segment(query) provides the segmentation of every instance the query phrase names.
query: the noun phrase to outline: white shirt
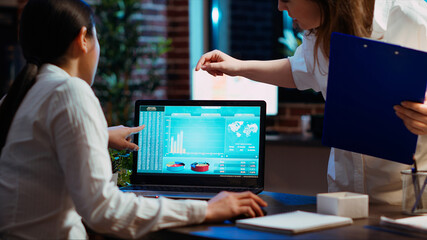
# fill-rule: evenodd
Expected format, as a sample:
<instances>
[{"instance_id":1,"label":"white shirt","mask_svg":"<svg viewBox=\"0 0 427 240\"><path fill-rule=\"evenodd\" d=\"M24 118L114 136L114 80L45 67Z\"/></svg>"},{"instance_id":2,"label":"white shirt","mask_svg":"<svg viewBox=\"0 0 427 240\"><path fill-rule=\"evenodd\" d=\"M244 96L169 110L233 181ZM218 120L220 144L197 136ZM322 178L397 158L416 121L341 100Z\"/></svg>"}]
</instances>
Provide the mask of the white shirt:
<instances>
[{"instance_id":1,"label":"white shirt","mask_svg":"<svg viewBox=\"0 0 427 240\"><path fill-rule=\"evenodd\" d=\"M72 77L60 68L50 64L42 65L35 85L31 88L15 115L5 146L0 157L0 238L61 239L83 239L88 237L82 222L82 217L86 224L97 232L116 235L125 238L137 238L148 232L163 228L200 223L205 219L207 205L206 201L177 201L164 198L158 199L149 199L122 192L112 183L112 172L108 149L108 136L107 125L99 102L88 84L81 79Z\"/></svg>"},{"instance_id":2,"label":"white shirt","mask_svg":"<svg viewBox=\"0 0 427 240\"><path fill-rule=\"evenodd\" d=\"M373 202L381 202L393 204L400 204L402 199L400 171L412 167L406 165L369 156L332 148L329 161L328 172L328 187L330 192L341 191L348 191L368 194ZM423 0L376 0L374 13L373 30L371 38L420 50L427 51L427 3ZM317 38L313 35L305 35L303 43L296 51L295 55L289 58L295 83L298 89L313 89L321 92L326 100L326 94L329 62L325 57L320 49L317 50L319 65L314 60L314 45ZM427 136L419 136L415 156L419 170L427 170Z\"/></svg>"}]
</instances>

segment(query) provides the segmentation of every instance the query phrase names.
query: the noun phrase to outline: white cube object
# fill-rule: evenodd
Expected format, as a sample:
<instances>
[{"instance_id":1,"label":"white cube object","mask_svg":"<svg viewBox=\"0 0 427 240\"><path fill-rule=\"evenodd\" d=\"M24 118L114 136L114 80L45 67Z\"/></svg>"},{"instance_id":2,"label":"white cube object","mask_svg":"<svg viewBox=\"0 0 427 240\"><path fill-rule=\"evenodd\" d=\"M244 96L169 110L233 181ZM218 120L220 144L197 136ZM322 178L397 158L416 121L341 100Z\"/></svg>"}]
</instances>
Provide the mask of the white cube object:
<instances>
[{"instance_id":1,"label":"white cube object","mask_svg":"<svg viewBox=\"0 0 427 240\"><path fill-rule=\"evenodd\" d=\"M317 212L323 214L335 215L340 216L354 218L365 218L369 216L369 200L368 195L348 192L335 192L333 193L325 193L317 194Z\"/></svg>"}]
</instances>

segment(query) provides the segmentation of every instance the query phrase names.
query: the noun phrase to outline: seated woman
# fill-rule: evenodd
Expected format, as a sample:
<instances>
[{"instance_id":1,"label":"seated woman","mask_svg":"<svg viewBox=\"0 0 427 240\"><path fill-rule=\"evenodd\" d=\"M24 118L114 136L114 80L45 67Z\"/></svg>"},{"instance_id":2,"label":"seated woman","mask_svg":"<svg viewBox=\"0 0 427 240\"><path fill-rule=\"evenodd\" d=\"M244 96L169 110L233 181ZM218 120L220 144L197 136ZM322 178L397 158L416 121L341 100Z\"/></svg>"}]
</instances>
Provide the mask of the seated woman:
<instances>
[{"instance_id":1,"label":"seated woman","mask_svg":"<svg viewBox=\"0 0 427 240\"><path fill-rule=\"evenodd\" d=\"M149 232L163 228L206 222L221 221L243 214L253 217L263 215L260 206L266 206L265 202L252 193L221 193L208 202L191 200L149 199L121 192L111 181L112 175L108 149L108 134L106 121L98 100L90 87L93 81L99 57L99 47L93 17L93 12L87 4L80 0L30 0L23 11L20 28L20 43L27 63L14 82L0 106L0 238L75 239L85 239L87 235L82 221L95 231L125 238L137 238Z\"/></svg>"}]
</instances>

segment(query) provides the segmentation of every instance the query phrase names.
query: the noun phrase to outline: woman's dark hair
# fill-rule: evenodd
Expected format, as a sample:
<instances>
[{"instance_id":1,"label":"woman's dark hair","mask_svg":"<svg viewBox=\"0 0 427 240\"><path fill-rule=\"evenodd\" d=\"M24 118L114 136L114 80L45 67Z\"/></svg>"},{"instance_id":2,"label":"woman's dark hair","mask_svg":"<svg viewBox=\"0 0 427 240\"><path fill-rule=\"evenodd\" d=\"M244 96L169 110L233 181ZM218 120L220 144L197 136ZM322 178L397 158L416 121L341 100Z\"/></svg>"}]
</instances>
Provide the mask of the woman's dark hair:
<instances>
[{"instance_id":1,"label":"woman's dark hair","mask_svg":"<svg viewBox=\"0 0 427 240\"><path fill-rule=\"evenodd\" d=\"M88 32L88 36L93 36L94 18L93 12L89 5L81 0L29 0L23 11L20 23L19 42L22 48L23 54L27 62L26 64L13 83L8 93L0 107L0 154L5 144L10 127L16 112L28 91L34 85L39 68L42 64L47 63L57 64L65 54L73 40L77 37L82 27L86 27Z\"/></svg>"},{"instance_id":2,"label":"woman's dark hair","mask_svg":"<svg viewBox=\"0 0 427 240\"><path fill-rule=\"evenodd\" d=\"M367 37L371 36L375 0L311 0L317 3L321 11L321 24L314 32L317 38L315 45L315 50L320 47L326 57L329 58L330 41L332 32L339 32L360 37ZM317 51L315 51L315 59L317 59Z\"/></svg>"}]
</instances>

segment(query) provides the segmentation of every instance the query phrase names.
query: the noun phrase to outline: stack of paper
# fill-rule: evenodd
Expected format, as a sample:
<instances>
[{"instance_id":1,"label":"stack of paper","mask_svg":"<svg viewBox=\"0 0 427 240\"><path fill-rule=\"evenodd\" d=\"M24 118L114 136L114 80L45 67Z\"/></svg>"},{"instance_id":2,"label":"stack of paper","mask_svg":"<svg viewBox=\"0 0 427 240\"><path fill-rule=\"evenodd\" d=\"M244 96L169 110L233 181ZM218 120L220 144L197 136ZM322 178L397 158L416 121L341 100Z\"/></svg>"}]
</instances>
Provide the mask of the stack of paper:
<instances>
[{"instance_id":1,"label":"stack of paper","mask_svg":"<svg viewBox=\"0 0 427 240\"><path fill-rule=\"evenodd\" d=\"M421 232L423 233L427 233L427 216L420 216L410 217L398 219L393 219L382 216L380 222L380 224L384 226L388 226L402 229Z\"/></svg>"},{"instance_id":2,"label":"stack of paper","mask_svg":"<svg viewBox=\"0 0 427 240\"><path fill-rule=\"evenodd\" d=\"M341 226L348 225L352 224L353 222L351 218L336 216L326 215L315 213L300 211L290 212L262 217L238 220L236 222L236 226L243 228L265 231L270 231L282 233L292 233L294 234Z\"/></svg>"}]
</instances>

